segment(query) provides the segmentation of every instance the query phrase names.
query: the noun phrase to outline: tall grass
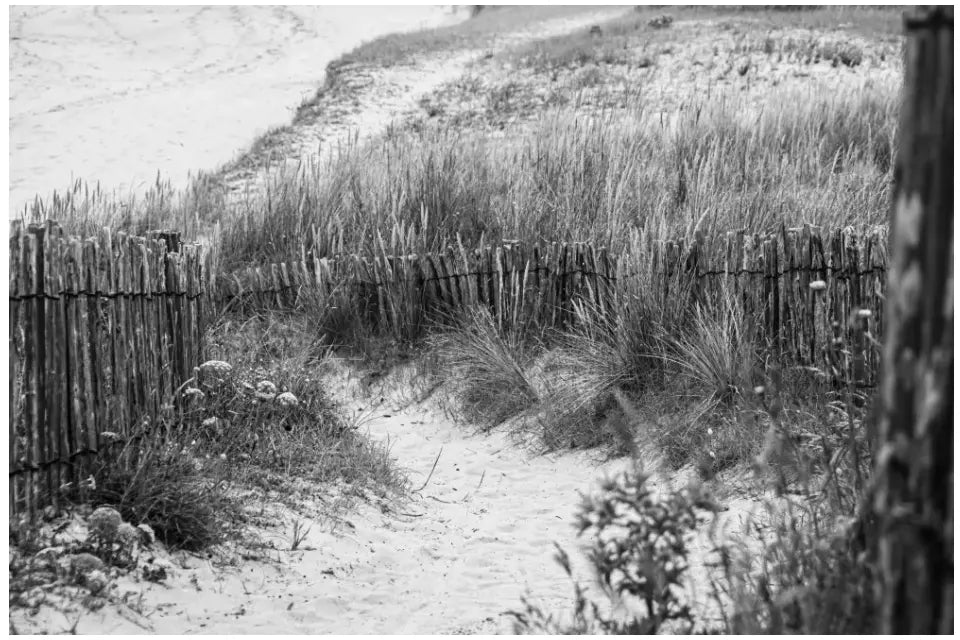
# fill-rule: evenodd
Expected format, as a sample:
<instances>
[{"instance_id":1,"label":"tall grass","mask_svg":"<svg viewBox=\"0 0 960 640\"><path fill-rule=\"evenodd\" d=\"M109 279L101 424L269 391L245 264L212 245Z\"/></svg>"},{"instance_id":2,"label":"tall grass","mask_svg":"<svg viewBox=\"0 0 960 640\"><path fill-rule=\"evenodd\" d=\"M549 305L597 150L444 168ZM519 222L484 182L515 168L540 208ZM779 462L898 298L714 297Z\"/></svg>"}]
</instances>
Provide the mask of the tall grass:
<instances>
[{"instance_id":1,"label":"tall grass","mask_svg":"<svg viewBox=\"0 0 960 640\"><path fill-rule=\"evenodd\" d=\"M32 209L31 215L58 218L70 229L85 233L106 221L119 230L138 231L157 226L183 227L190 238L216 221L222 222L221 271L255 262L286 260L300 253L303 244L320 256L346 252L376 253L383 238L398 253L421 253L453 243L458 235L467 246L506 239L525 241L592 241L619 251L632 229L654 229L673 237L743 228L758 232L807 223L831 227L861 227L884 222L892 181L891 157L896 140L897 91L891 87L866 84L829 93L784 91L771 94L763 104L753 104L735 95L694 96L670 117L646 112L642 94L632 97L629 109L584 115L571 108L550 111L506 140L431 126L415 129L396 126L370 142L351 141L312 164L273 175L265 192L241 201L229 197L214 178L198 178L187 191L177 194L160 183L143 199L119 200L81 184Z\"/></svg>"},{"instance_id":2,"label":"tall grass","mask_svg":"<svg viewBox=\"0 0 960 640\"><path fill-rule=\"evenodd\" d=\"M373 252L376 232L402 236L404 252L430 251L453 241L458 233L466 244L505 238L524 241L589 240L621 250L630 228L659 228L673 236L742 228L752 231L771 231L781 225L864 226L883 222L890 195L892 150L895 143L897 95L891 88L867 85L830 94L780 92L758 107L731 95L695 100L668 119L644 112L642 98L629 110L584 117L571 108L551 112L508 141L432 127L415 130L394 128L373 142L342 147L308 170L277 183L268 202L250 208L231 224L224 237L224 254L238 261L290 257L311 228L320 230L319 253L340 250Z\"/></svg>"},{"instance_id":3,"label":"tall grass","mask_svg":"<svg viewBox=\"0 0 960 640\"><path fill-rule=\"evenodd\" d=\"M430 341L444 366L456 382L454 391L460 412L465 419L486 428L491 428L536 404L538 397L535 387L526 371L528 361L525 340L520 330L511 327L502 332L487 308L478 307L466 311L453 327L432 337Z\"/></svg>"}]
</instances>

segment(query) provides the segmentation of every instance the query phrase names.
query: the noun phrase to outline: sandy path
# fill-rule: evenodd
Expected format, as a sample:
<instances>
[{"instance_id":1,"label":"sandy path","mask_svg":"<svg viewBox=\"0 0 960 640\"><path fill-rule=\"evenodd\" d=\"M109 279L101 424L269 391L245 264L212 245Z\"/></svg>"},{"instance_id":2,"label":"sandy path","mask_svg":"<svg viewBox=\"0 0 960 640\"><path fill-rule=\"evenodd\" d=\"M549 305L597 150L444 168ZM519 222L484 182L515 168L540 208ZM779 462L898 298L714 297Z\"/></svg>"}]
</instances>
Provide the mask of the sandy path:
<instances>
[{"instance_id":1,"label":"sandy path","mask_svg":"<svg viewBox=\"0 0 960 640\"><path fill-rule=\"evenodd\" d=\"M33 618L20 610L12 617L20 632L57 632L76 624L79 633L248 634L303 633L423 634L512 632L512 618L505 612L521 608L521 596L528 593L548 612L565 613L572 611L572 584L554 560L554 541L570 553L575 575L584 586L590 586L590 573L573 525L581 493L595 491L600 479L628 468L627 458L599 463L596 452L566 452L550 456L526 453L502 431L475 436L423 404L405 407L395 398L376 406L373 418L364 425L371 437L387 444L415 488L427 484L404 502L387 502L372 496L334 526L334 521L285 510L269 516L257 530L260 537L274 546L270 561L246 560L229 569L195 555L177 554L174 561L181 568L163 585L120 579L120 592L131 591L133 608L111 605L94 613L77 607L70 613L45 607ZM704 603L708 584L703 566L710 550L705 530L693 544L692 598ZM735 530L755 504L745 499L728 503L732 508L721 517ZM300 550L290 551L290 533L293 520L300 519L312 527ZM351 400L354 410L366 404Z\"/></svg>"},{"instance_id":2,"label":"sandy path","mask_svg":"<svg viewBox=\"0 0 960 640\"><path fill-rule=\"evenodd\" d=\"M170 6L36 7L10 6L10 206L16 211L36 195L64 189L77 177L125 195L129 190L141 191L155 180L158 170L176 186L185 185L188 171L214 168L249 144L257 133L290 121L292 109L322 83L326 63L362 42L392 32L443 25L463 19L466 14L435 7L346 7Z\"/></svg>"}]
</instances>

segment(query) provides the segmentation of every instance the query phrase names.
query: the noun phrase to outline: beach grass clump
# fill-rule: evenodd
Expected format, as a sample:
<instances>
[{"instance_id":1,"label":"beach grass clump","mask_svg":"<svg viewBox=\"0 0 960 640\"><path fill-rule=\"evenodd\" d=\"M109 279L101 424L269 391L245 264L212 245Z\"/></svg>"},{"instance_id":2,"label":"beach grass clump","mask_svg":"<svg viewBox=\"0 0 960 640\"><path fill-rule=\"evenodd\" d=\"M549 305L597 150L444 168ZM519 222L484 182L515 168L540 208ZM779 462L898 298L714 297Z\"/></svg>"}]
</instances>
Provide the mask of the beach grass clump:
<instances>
[{"instance_id":1,"label":"beach grass clump","mask_svg":"<svg viewBox=\"0 0 960 640\"><path fill-rule=\"evenodd\" d=\"M189 427L171 430L157 428L148 422L126 437L108 432L100 435L104 439L102 454L95 459L91 481L68 496L83 504L106 505L114 507L126 521L145 524L152 528L158 539L174 549L199 550L222 541L228 528L239 522L240 504L225 493L233 476L231 466L220 459L207 459L194 445L197 432Z\"/></svg>"},{"instance_id":2,"label":"beach grass clump","mask_svg":"<svg viewBox=\"0 0 960 640\"><path fill-rule=\"evenodd\" d=\"M428 341L451 380L455 381L454 394L458 411L465 420L489 429L536 405L538 397L535 385L527 373L528 358L525 337L518 328L501 328L486 307L476 307L463 313L453 327L431 336Z\"/></svg>"}]
</instances>

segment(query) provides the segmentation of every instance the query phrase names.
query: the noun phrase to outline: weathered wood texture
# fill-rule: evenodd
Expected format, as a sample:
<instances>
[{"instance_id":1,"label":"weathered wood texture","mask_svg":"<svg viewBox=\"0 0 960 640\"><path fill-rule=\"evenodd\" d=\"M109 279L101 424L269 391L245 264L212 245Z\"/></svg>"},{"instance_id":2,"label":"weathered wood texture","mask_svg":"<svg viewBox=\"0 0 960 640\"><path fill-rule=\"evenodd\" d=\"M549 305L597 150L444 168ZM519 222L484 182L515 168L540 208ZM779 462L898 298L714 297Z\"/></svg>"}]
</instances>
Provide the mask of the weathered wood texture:
<instances>
[{"instance_id":1,"label":"weathered wood texture","mask_svg":"<svg viewBox=\"0 0 960 640\"><path fill-rule=\"evenodd\" d=\"M881 571L879 632L886 634L953 634L953 242L954 190L953 111L953 7L935 7L915 10L906 16L907 32L905 82L895 186L884 359L875 476L877 487L872 506L877 518L879 566Z\"/></svg>"},{"instance_id":2,"label":"weathered wood texture","mask_svg":"<svg viewBox=\"0 0 960 640\"><path fill-rule=\"evenodd\" d=\"M636 256L653 263L655 286L663 286L663 296L691 296L690 302L707 304L719 294L734 295L757 320L757 339L790 362L816 366L840 379L851 380L861 386L875 386L880 359L875 339L882 334L887 241L883 226L861 234L849 229L822 233L809 226L764 236L731 233L684 242L658 243L646 237L637 237L634 255L616 255L591 245L559 243L530 246L515 244L468 249L459 244L437 254L369 257L309 258L250 268L218 278L210 293L215 305L251 308L291 308L307 290L321 299L346 286L354 290L364 317L378 329L400 338L415 338L428 323L440 321L473 305L486 305L500 326L524 324L558 329L575 320L575 305L585 301L605 310L612 307L618 290L628 288L630 278L650 277L647 266L639 265ZM809 286L818 280L826 284L822 290Z\"/></svg>"},{"instance_id":3,"label":"weathered wood texture","mask_svg":"<svg viewBox=\"0 0 960 640\"><path fill-rule=\"evenodd\" d=\"M102 231L98 238L66 237L55 223L25 227L14 221L10 237L9 306L10 431L9 436L10 514L29 512L57 502L61 485L82 479L92 456L97 456L101 432L109 431L124 435L143 417L155 416L201 361L203 332L201 254L198 245L181 247L177 233L157 233L147 239Z\"/></svg>"}]
</instances>

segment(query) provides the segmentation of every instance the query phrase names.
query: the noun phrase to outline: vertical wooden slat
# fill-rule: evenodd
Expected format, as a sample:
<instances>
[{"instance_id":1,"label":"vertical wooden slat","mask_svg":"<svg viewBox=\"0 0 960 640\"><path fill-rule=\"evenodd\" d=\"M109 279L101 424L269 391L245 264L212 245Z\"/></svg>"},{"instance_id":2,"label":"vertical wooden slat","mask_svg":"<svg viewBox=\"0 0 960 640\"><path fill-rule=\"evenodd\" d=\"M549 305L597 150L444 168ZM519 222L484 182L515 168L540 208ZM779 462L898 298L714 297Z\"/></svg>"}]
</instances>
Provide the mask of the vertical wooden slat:
<instances>
[{"instance_id":1,"label":"vertical wooden slat","mask_svg":"<svg viewBox=\"0 0 960 640\"><path fill-rule=\"evenodd\" d=\"M23 224L19 221L14 221L11 225L11 232L9 240L9 282L10 286L9 329L10 413L8 461L8 470L11 474L18 470L22 472L10 476L8 490L8 516L12 522L15 515L19 513L22 507L21 500L24 485L22 469L20 462L25 453L22 446L26 423L25 416L28 402L21 400L21 393L26 393L30 391L26 378L24 332L28 321L22 314L26 292L23 279Z\"/></svg>"},{"instance_id":2,"label":"vertical wooden slat","mask_svg":"<svg viewBox=\"0 0 960 640\"><path fill-rule=\"evenodd\" d=\"M103 336L104 326L98 306L99 286L97 264L96 239L84 240L82 247L82 287L87 292L81 307L81 334L86 337L86 345L83 351L83 389L85 413L86 439L83 444L88 449L93 450L97 449L97 438L101 429L99 421L104 417L100 401L99 380L102 373L97 371L96 362L107 362L108 358L104 357L105 343Z\"/></svg>"},{"instance_id":3,"label":"vertical wooden slat","mask_svg":"<svg viewBox=\"0 0 960 640\"><path fill-rule=\"evenodd\" d=\"M50 404L47 409L48 420L46 426L48 450L43 463L48 464L48 490L51 503L56 511L59 507L59 488L63 481L63 467L61 463L65 458L63 437L69 430L69 414L65 411L66 397L63 367L66 357L63 325L63 310L62 281L60 272L61 258L60 228L54 223L48 220L44 237L45 301L45 322L47 327L46 348L46 388L45 397Z\"/></svg>"},{"instance_id":4,"label":"vertical wooden slat","mask_svg":"<svg viewBox=\"0 0 960 640\"><path fill-rule=\"evenodd\" d=\"M25 403L25 456L31 469L25 473L25 496L26 508L31 521L35 521L38 496L41 484L40 474L33 471L32 467L41 461L42 446L41 442L44 419L43 376L43 321L42 304L43 285L40 277L42 261L42 248L39 236L43 232L32 226L24 237L24 256L23 265L24 291L28 299L26 304L25 341L25 384L28 396Z\"/></svg>"},{"instance_id":5,"label":"vertical wooden slat","mask_svg":"<svg viewBox=\"0 0 960 640\"><path fill-rule=\"evenodd\" d=\"M129 338L127 272L128 274L126 235L121 232L113 239L112 250L115 268L111 269L112 280L111 291L115 293L116 315L116 330L114 338L114 350L117 360L117 369L113 379L114 384L110 400L111 404L115 409L114 425L122 435L128 435L128 427L130 420L130 403L121 400L130 394L130 386L133 380L133 373L130 361L130 342Z\"/></svg>"},{"instance_id":6,"label":"vertical wooden slat","mask_svg":"<svg viewBox=\"0 0 960 640\"><path fill-rule=\"evenodd\" d=\"M64 243L63 259L64 263L63 284L64 291L65 344L68 360L66 364L68 405L71 429L67 441L67 455L72 463L68 467L67 481L73 483L78 480L75 470L81 459L80 452L85 449L83 397L81 390L83 386L83 352L86 348L86 334L81 328L81 308L84 304L80 298L81 293L80 274L82 254L82 247L79 239L73 238Z\"/></svg>"}]
</instances>

